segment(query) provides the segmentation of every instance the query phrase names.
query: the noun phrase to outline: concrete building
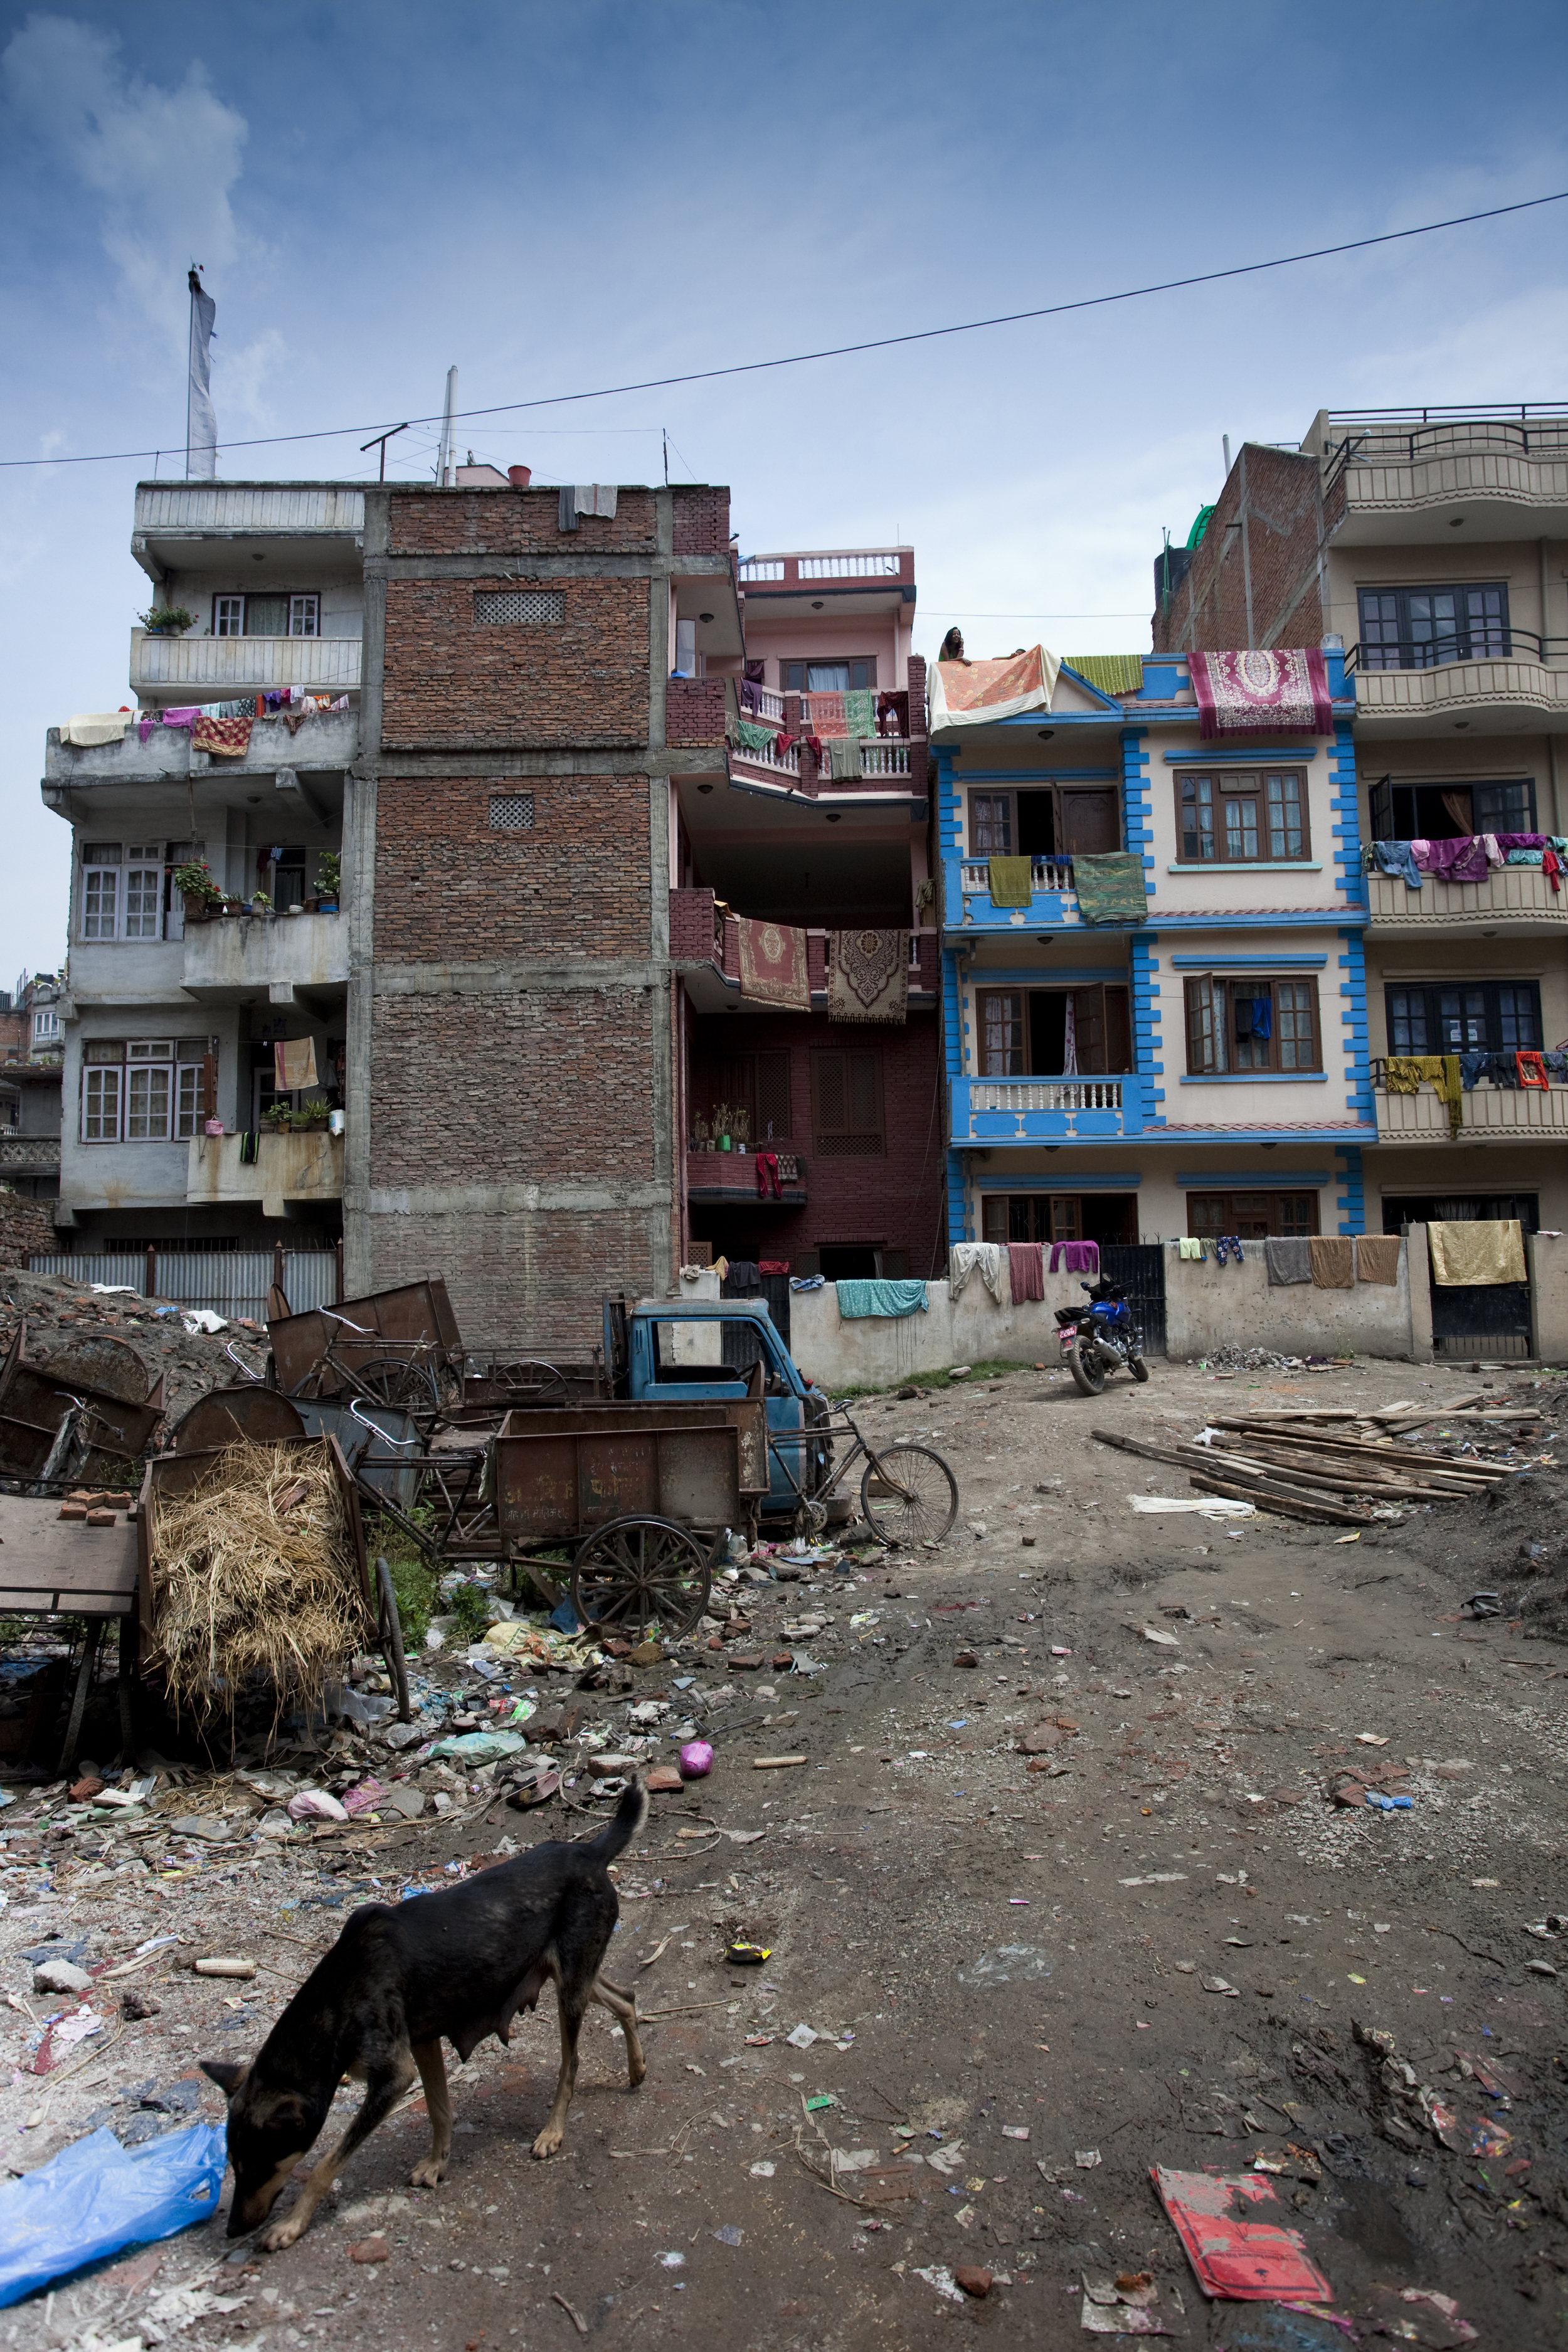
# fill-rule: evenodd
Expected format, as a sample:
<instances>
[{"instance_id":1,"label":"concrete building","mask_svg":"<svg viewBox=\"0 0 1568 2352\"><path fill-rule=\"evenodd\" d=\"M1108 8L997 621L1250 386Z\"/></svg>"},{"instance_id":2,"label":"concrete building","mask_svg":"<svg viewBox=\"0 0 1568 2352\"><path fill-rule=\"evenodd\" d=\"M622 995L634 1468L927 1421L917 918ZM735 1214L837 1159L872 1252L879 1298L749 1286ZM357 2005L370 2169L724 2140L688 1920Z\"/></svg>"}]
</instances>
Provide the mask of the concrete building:
<instances>
[{"instance_id":1,"label":"concrete building","mask_svg":"<svg viewBox=\"0 0 1568 2352\"><path fill-rule=\"evenodd\" d=\"M1568 729L1568 410L1520 407L1318 414L1297 450L1246 445L1188 545L1156 559L1154 642L1159 650L1318 644L1343 646L1361 772L1355 816L1363 844L1426 842L1414 887L1365 850L1368 1046L1376 1143L1363 1157L1368 1226L1391 1232L1422 1219L1519 1216L1529 1229L1568 1227L1568 1087L1560 1061L1521 1087L1516 1055L1568 1045L1568 895L1543 868L1543 843L1568 828L1563 740ZM1527 1344L1524 1300L1491 1298L1480 1327L1436 1336L1458 1343ZM1454 1106L1427 1080L1413 1093L1402 1058L1458 1055L1464 1089ZM1498 835L1532 837L1496 865L1473 845Z\"/></svg>"},{"instance_id":2,"label":"concrete building","mask_svg":"<svg viewBox=\"0 0 1568 2352\"><path fill-rule=\"evenodd\" d=\"M60 1163L62 982L54 974L29 975L23 972L14 992L0 997L0 1184L20 1197L51 1201L58 1195Z\"/></svg>"},{"instance_id":3,"label":"concrete building","mask_svg":"<svg viewBox=\"0 0 1568 2352\"><path fill-rule=\"evenodd\" d=\"M1061 665L1046 707L954 725L932 710L941 833L942 923L949 1122L948 1226L952 1241L1097 1241L1113 1271L1137 1289L1151 1345L1160 1343L1173 1242L1183 1237L1330 1235L1361 1229L1363 1150L1376 1139L1367 1080L1362 940L1367 912L1356 829L1351 692L1337 657L1327 665L1328 706L1286 740L1253 731L1203 740L1189 666L1180 658L1089 656ZM1135 902L1107 922L1086 920L1084 885L1096 859L1121 853ZM1027 885L1017 904L999 903L994 858L1027 860ZM940 664L944 701L952 703L963 673Z\"/></svg>"}]
</instances>

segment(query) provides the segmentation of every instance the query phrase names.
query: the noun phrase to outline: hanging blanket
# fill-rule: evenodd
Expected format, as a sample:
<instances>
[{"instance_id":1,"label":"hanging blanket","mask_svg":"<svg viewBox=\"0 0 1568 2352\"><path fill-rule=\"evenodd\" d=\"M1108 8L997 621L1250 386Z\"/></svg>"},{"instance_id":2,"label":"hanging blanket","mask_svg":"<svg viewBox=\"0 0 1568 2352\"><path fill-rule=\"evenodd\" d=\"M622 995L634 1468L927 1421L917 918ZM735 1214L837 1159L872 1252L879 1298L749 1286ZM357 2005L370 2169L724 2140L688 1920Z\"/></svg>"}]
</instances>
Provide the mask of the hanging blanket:
<instances>
[{"instance_id":1,"label":"hanging blanket","mask_svg":"<svg viewBox=\"0 0 1568 2352\"><path fill-rule=\"evenodd\" d=\"M1200 713L1200 733L1204 740L1236 734L1331 733L1333 721L1326 668L1321 650L1192 652L1189 667Z\"/></svg>"},{"instance_id":2,"label":"hanging blanket","mask_svg":"<svg viewBox=\"0 0 1568 2352\"><path fill-rule=\"evenodd\" d=\"M1003 908L1028 908L1032 902L1032 861L1027 856L991 856L988 861L988 888L994 907Z\"/></svg>"},{"instance_id":3,"label":"hanging blanket","mask_svg":"<svg viewBox=\"0 0 1568 2352\"><path fill-rule=\"evenodd\" d=\"M882 931L834 931L831 940L828 1015L830 1022L904 1024L907 1017L909 936L906 930Z\"/></svg>"},{"instance_id":4,"label":"hanging blanket","mask_svg":"<svg viewBox=\"0 0 1568 2352\"><path fill-rule=\"evenodd\" d=\"M845 728L849 737L857 739L875 737L878 731L877 719L878 697L874 690L854 689L844 694Z\"/></svg>"},{"instance_id":5,"label":"hanging blanket","mask_svg":"<svg viewBox=\"0 0 1568 2352\"><path fill-rule=\"evenodd\" d=\"M60 730L61 742L80 748L92 747L122 740L134 715L127 710L110 713L74 714Z\"/></svg>"},{"instance_id":6,"label":"hanging blanket","mask_svg":"<svg viewBox=\"0 0 1568 2352\"><path fill-rule=\"evenodd\" d=\"M1119 852L1095 855L1074 854L1072 862L1073 880L1081 920L1089 927L1123 927L1141 924L1147 920L1148 906L1143 862L1140 853Z\"/></svg>"},{"instance_id":7,"label":"hanging blanket","mask_svg":"<svg viewBox=\"0 0 1568 2352\"><path fill-rule=\"evenodd\" d=\"M773 750L776 741L778 730L774 728L742 717L737 722L739 746L743 750L767 752Z\"/></svg>"},{"instance_id":8,"label":"hanging blanket","mask_svg":"<svg viewBox=\"0 0 1568 2352\"><path fill-rule=\"evenodd\" d=\"M1043 1244L1037 1243L1008 1244L1009 1270L1012 1302L1016 1305L1044 1298Z\"/></svg>"},{"instance_id":9,"label":"hanging blanket","mask_svg":"<svg viewBox=\"0 0 1568 2352\"><path fill-rule=\"evenodd\" d=\"M1348 1238L1312 1237L1309 1244L1312 1284L1319 1287L1351 1288L1353 1283L1353 1241Z\"/></svg>"},{"instance_id":10,"label":"hanging blanket","mask_svg":"<svg viewBox=\"0 0 1568 2352\"><path fill-rule=\"evenodd\" d=\"M1436 878L1450 882L1480 882L1488 879L1490 870L1483 840L1478 836L1463 836L1459 838L1411 843L1416 862Z\"/></svg>"},{"instance_id":11,"label":"hanging blanket","mask_svg":"<svg viewBox=\"0 0 1568 2352\"><path fill-rule=\"evenodd\" d=\"M1397 1283L1401 1242L1399 1235L1363 1235L1355 1240L1355 1268L1357 1280L1364 1284L1392 1286Z\"/></svg>"},{"instance_id":12,"label":"hanging blanket","mask_svg":"<svg viewBox=\"0 0 1568 2352\"><path fill-rule=\"evenodd\" d=\"M942 730L988 723L1024 713L1048 711L1060 666L1059 659L1039 645L1005 659L940 662L931 668L931 726L933 734Z\"/></svg>"},{"instance_id":13,"label":"hanging blanket","mask_svg":"<svg viewBox=\"0 0 1568 2352\"><path fill-rule=\"evenodd\" d=\"M1005 1251L1001 1244L987 1243L963 1243L953 1244L950 1251L950 1297L953 1301L960 1297L973 1273L978 1272L984 1286L998 1305L1003 1304L1003 1282L1007 1262Z\"/></svg>"},{"instance_id":14,"label":"hanging blanket","mask_svg":"<svg viewBox=\"0 0 1568 2352\"><path fill-rule=\"evenodd\" d=\"M836 1286L840 1319L873 1318L905 1318L916 1312L926 1312L930 1307L924 1280L856 1279L838 1281Z\"/></svg>"},{"instance_id":15,"label":"hanging blanket","mask_svg":"<svg viewBox=\"0 0 1568 2352\"><path fill-rule=\"evenodd\" d=\"M243 758L247 754L253 721L248 719L213 719L203 716L194 719L191 731L192 748L231 758Z\"/></svg>"},{"instance_id":16,"label":"hanging blanket","mask_svg":"<svg viewBox=\"0 0 1568 2352\"><path fill-rule=\"evenodd\" d=\"M828 773L833 782L860 781L863 773L862 745L858 735L829 737L826 746L828 755Z\"/></svg>"},{"instance_id":17,"label":"hanging blanket","mask_svg":"<svg viewBox=\"0 0 1568 2352\"><path fill-rule=\"evenodd\" d=\"M1490 1286L1526 1283L1527 1277L1521 1222L1506 1221L1435 1222L1428 1224L1428 1243L1433 1277L1438 1286Z\"/></svg>"},{"instance_id":18,"label":"hanging blanket","mask_svg":"<svg viewBox=\"0 0 1568 2352\"><path fill-rule=\"evenodd\" d=\"M845 694L838 692L812 690L808 696L812 729L819 738L842 737L847 732Z\"/></svg>"},{"instance_id":19,"label":"hanging blanket","mask_svg":"<svg viewBox=\"0 0 1568 2352\"><path fill-rule=\"evenodd\" d=\"M1298 1237L1270 1237L1266 1240L1265 1250L1268 1281L1269 1286L1284 1286L1309 1283L1313 1279L1309 1239Z\"/></svg>"},{"instance_id":20,"label":"hanging blanket","mask_svg":"<svg viewBox=\"0 0 1568 2352\"><path fill-rule=\"evenodd\" d=\"M738 921L742 995L752 1002L806 1013L811 1011L807 961L806 934L804 929L741 917Z\"/></svg>"}]
</instances>

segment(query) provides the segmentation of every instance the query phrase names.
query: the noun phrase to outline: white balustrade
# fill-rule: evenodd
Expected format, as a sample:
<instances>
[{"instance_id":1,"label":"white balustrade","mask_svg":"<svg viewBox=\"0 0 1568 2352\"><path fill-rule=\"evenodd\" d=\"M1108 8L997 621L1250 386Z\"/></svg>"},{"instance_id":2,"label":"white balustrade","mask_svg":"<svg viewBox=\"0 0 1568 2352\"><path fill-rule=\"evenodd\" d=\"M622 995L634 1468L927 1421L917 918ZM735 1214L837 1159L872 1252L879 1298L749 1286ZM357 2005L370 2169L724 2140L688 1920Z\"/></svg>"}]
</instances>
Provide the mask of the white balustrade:
<instances>
[{"instance_id":1,"label":"white balustrade","mask_svg":"<svg viewBox=\"0 0 1568 2352\"><path fill-rule=\"evenodd\" d=\"M1044 1112L1121 1111L1123 1082L1117 1078L1036 1078L1032 1079L985 1079L970 1082L970 1112Z\"/></svg>"}]
</instances>

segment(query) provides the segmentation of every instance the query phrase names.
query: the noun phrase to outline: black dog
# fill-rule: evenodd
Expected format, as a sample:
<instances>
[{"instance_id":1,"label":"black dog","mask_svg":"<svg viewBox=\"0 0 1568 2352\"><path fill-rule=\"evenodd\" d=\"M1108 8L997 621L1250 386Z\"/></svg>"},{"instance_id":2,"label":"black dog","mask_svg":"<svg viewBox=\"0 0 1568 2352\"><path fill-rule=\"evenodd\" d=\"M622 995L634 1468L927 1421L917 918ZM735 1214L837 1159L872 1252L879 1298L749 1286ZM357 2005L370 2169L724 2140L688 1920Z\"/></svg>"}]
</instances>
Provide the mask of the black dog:
<instances>
[{"instance_id":1,"label":"black dog","mask_svg":"<svg viewBox=\"0 0 1568 2352\"><path fill-rule=\"evenodd\" d=\"M247 2064L204 2061L204 2070L229 2096L227 2144L237 2182L227 2234L241 2236L265 2221L300 2159L316 2140L344 2075L365 2082L365 2100L339 2143L312 2169L289 2217L268 2233L265 2249L275 2252L296 2242L342 2166L421 2075L432 2129L432 2152L412 2172L414 2185L434 2187L441 2180L451 2147L451 2107L440 2042L445 2035L464 2060L492 2032L506 2044L514 2013L535 2005L546 1979L556 1984L562 2064L552 2108L531 2152L543 2159L558 2150L575 2080L579 2032L591 2000L608 2008L624 2028L632 2089L646 2074L633 1997L598 1975L619 1911L606 1866L639 1833L647 1814L647 1795L634 1780L606 1828L591 1843L546 1843L447 1892L359 1909L286 2009L256 2058Z\"/></svg>"}]
</instances>

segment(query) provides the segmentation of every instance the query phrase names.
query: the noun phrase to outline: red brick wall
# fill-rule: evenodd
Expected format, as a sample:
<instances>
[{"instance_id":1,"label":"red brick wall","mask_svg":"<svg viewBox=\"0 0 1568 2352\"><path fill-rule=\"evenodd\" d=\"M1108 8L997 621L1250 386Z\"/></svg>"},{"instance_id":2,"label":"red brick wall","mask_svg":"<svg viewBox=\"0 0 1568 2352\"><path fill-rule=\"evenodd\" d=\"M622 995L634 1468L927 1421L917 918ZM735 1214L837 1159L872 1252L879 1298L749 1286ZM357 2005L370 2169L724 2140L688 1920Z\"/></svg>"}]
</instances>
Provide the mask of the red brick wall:
<instances>
[{"instance_id":1,"label":"red brick wall","mask_svg":"<svg viewBox=\"0 0 1568 2352\"><path fill-rule=\"evenodd\" d=\"M908 659L909 734L910 740L926 737L926 682L927 667L924 657L912 655Z\"/></svg>"},{"instance_id":2,"label":"red brick wall","mask_svg":"<svg viewBox=\"0 0 1568 2352\"><path fill-rule=\"evenodd\" d=\"M24 1198L0 1186L0 1265L25 1267L30 1255L52 1254L60 1246L47 1202Z\"/></svg>"},{"instance_id":3,"label":"red brick wall","mask_svg":"<svg viewBox=\"0 0 1568 2352\"><path fill-rule=\"evenodd\" d=\"M378 790L374 953L379 963L448 961L486 961L558 951L608 956L647 954L650 942L647 778L635 776L536 776L478 781L383 776ZM531 830L492 830L489 812L492 795L531 793L535 812Z\"/></svg>"},{"instance_id":4,"label":"red brick wall","mask_svg":"<svg viewBox=\"0 0 1568 2352\"><path fill-rule=\"evenodd\" d=\"M708 962L712 959L715 946L714 892L710 888L691 887L672 890L669 894L669 950L672 961Z\"/></svg>"},{"instance_id":5,"label":"red brick wall","mask_svg":"<svg viewBox=\"0 0 1568 2352\"><path fill-rule=\"evenodd\" d=\"M648 584L630 577L542 581L478 575L460 579L391 580L387 583L383 730L384 749L461 749L568 744L596 747L647 741L648 720ZM475 593L516 588L558 590L565 598L560 624L490 625L475 621Z\"/></svg>"},{"instance_id":6,"label":"red brick wall","mask_svg":"<svg viewBox=\"0 0 1568 2352\"><path fill-rule=\"evenodd\" d=\"M1323 620L1317 577L1320 479L1318 459L1249 444L1246 447L1247 521L1253 610L1252 644L1315 646L1322 635ZM1153 614L1154 651L1236 649L1248 646L1246 577L1240 532L1227 527L1240 521L1242 467L1239 459L1228 477L1185 579L1175 592L1169 607Z\"/></svg>"},{"instance_id":7,"label":"red brick wall","mask_svg":"<svg viewBox=\"0 0 1568 2352\"><path fill-rule=\"evenodd\" d=\"M728 553L730 534L730 496L727 487L677 488L673 495L673 551L676 554Z\"/></svg>"},{"instance_id":8,"label":"red brick wall","mask_svg":"<svg viewBox=\"0 0 1568 2352\"><path fill-rule=\"evenodd\" d=\"M601 1336L601 1298L606 1291L647 1296L652 1279L648 1212L572 1212L557 1211L377 1218L373 1222L374 1286L388 1287L440 1271L446 1279L467 1349L475 1361L542 1353L556 1361L588 1362Z\"/></svg>"},{"instance_id":9,"label":"red brick wall","mask_svg":"<svg viewBox=\"0 0 1568 2352\"><path fill-rule=\"evenodd\" d=\"M729 1241L736 1240L736 1227L756 1248L731 1248L729 1255L787 1257L806 1247L866 1244L907 1250L910 1274L928 1275L941 1224L943 1165L938 1025L935 1013L915 1012L904 1026L829 1023L825 1016L728 1014L695 1022L688 1100L691 1112L706 1112L719 1094L719 1061L727 1055L787 1047L791 1054L792 1137L769 1148L791 1149L806 1161L808 1202L806 1209L690 1206L690 1234L701 1240L720 1217ZM881 1050L886 1151L880 1159L836 1160L817 1157L811 1124L810 1057L812 1048L872 1045ZM687 1182L700 1183L704 1154L688 1159Z\"/></svg>"},{"instance_id":10,"label":"red brick wall","mask_svg":"<svg viewBox=\"0 0 1568 2352\"><path fill-rule=\"evenodd\" d=\"M429 490L395 493L390 499L389 550L395 555L449 554L516 555L535 552L570 556L606 551L647 553L656 544L655 497L649 488L619 488L616 518L581 517L575 533L560 531L558 494L555 489L518 492L510 489L437 490L433 485Z\"/></svg>"},{"instance_id":11,"label":"red brick wall","mask_svg":"<svg viewBox=\"0 0 1568 2352\"><path fill-rule=\"evenodd\" d=\"M725 740L725 686L721 677L709 678L670 678L667 685L666 741L670 748L693 748L722 745Z\"/></svg>"}]
</instances>

